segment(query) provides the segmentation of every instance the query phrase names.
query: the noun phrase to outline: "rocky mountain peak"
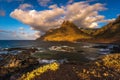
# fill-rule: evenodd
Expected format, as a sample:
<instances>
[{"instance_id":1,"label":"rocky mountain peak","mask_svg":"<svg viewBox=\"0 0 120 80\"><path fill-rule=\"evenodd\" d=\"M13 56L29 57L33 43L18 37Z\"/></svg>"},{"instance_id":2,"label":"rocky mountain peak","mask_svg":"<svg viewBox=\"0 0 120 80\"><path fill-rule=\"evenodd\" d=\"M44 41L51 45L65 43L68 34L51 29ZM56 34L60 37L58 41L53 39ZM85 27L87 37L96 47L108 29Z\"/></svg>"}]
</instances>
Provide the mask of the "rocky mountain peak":
<instances>
[{"instance_id":1,"label":"rocky mountain peak","mask_svg":"<svg viewBox=\"0 0 120 80\"><path fill-rule=\"evenodd\" d=\"M73 26L75 26L73 22L67 20L63 22L61 26L62 27Z\"/></svg>"},{"instance_id":2,"label":"rocky mountain peak","mask_svg":"<svg viewBox=\"0 0 120 80\"><path fill-rule=\"evenodd\" d=\"M66 25L72 23L70 21L67 20L62 22L64 23L62 24Z\"/></svg>"},{"instance_id":3,"label":"rocky mountain peak","mask_svg":"<svg viewBox=\"0 0 120 80\"><path fill-rule=\"evenodd\" d=\"M40 38L41 40L48 41L68 41L72 42L80 39L87 39L92 37L90 36L79 29L73 22L69 21L64 21L61 26L61 27L54 30L51 31L53 32L48 32L43 36Z\"/></svg>"}]
</instances>

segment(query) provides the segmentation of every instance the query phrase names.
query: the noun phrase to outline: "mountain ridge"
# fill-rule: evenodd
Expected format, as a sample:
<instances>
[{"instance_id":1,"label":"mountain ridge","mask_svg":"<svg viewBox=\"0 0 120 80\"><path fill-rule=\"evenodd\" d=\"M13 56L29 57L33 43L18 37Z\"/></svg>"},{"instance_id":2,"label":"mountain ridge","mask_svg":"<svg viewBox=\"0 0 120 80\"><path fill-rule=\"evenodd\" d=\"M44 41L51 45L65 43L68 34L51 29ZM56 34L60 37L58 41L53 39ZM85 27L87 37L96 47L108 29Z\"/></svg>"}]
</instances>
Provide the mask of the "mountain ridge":
<instances>
[{"instance_id":1,"label":"mountain ridge","mask_svg":"<svg viewBox=\"0 0 120 80\"><path fill-rule=\"evenodd\" d=\"M36 39L38 40L49 41L68 41L72 42L77 41L94 42L106 43L119 42L120 40L120 16L114 21L109 23L101 28L97 29L80 29L72 22L68 21L64 21L61 26L60 28L56 29L50 30L44 35L40 38Z\"/></svg>"},{"instance_id":2,"label":"mountain ridge","mask_svg":"<svg viewBox=\"0 0 120 80\"><path fill-rule=\"evenodd\" d=\"M87 39L92 37L82 31L73 23L69 21L64 21L61 26L60 28L52 30L50 30L44 35L40 38L41 40L48 41L70 41L70 42L74 41L78 39Z\"/></svg>"}]
</instances>

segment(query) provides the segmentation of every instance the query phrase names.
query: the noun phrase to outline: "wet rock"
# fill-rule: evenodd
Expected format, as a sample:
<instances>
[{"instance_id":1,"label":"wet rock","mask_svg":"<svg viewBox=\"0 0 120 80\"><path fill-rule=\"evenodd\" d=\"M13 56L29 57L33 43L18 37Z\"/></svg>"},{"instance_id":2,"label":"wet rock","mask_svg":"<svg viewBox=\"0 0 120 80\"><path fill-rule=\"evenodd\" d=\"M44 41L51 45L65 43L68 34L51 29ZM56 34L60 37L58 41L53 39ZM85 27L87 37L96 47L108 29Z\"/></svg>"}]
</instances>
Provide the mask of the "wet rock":
<instances>
[{"instance_id":1,"label":"wet rock","mask_svg":"<svg viewBox=\"0 0 120 80\"><path fill-rule=\"evenodd\" d=\"M77 68L76 71L80 79L81 80L105 80L103 79L108 80L119 80L120 78L120 54L108 54L110 55L106 55L101 57L96 60L82 66L84 68Z\"/></svg>"},{"instance_id":2,"label":"wet rock","mask_svg":"<svg viewBox=\"0 0 120 80\"><path fill-rule=\"evenodd\" d=\"M0 61L0 80L16 80L17 75L15 75L19 73L22 74L25 72L29 72L28 71L33 70L33 68L34 68L39 65L40 65L36 58L32 57L31 57L30 53L23 52L25 53L16 54L18 55L6 54L2 54L1 56L3 59L4 60Z\"/></svg>"},{"instance_id":3,"label":"wet rock","mask_svg":"<svg viewBox=\"0 0 120 80\"><path fill-rule=\"evenodd\" d=\"M21 62L23 62L15 57L17 56L12 56L12 57L9 62L5 65L5 67L9 67L9 68L13 67L17 67L21 66Z\"/></svg>"}]
</instances>

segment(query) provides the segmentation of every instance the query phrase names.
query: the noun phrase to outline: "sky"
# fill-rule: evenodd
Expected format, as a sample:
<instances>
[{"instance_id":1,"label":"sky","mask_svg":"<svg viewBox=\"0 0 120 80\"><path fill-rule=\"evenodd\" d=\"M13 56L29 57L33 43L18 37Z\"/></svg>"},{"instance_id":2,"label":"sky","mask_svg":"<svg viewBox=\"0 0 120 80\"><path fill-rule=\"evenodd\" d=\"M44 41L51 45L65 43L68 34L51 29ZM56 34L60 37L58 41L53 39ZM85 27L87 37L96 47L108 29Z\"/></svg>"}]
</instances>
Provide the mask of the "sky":
<instances>
[{"instance_id":1,"label":"sky","mask_svg":"<svg viewBox=\"0 0 120 80\"><path fill-rule=\"evenodd\" d=\"M0 40L34 40L42 35L44 35L48 30L53 29L59 28L63 21L67 20L71 21L76 24L79 28L99 28L112 21L119 16L120 12L120 1L118 0L0 0Z\"/></svg>"}]
</instances>

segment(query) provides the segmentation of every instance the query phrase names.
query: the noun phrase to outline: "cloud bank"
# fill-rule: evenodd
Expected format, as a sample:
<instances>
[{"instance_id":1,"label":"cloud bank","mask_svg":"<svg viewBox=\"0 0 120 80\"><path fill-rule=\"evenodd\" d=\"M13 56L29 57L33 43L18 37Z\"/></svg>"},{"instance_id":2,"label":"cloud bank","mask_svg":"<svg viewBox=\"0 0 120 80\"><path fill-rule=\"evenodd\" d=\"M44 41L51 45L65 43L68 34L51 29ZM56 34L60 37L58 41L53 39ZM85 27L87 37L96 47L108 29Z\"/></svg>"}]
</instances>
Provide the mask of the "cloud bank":
<instances>
[{"instance_id":1,"label":"cloud bank","mask_svg":"<svg viewBox=\"0 0 120 80\"><path fill-rule=\"evenodd\" d=\"M19 7L19 9L23 10L27 10L28 8L32 8L34 7L30 4L24 3L26 4L21 4Z\"/></svg>"},{"instance_id":2,"label":"cloud bank","mask_svg":"<svg viewBox=\"0 0 120 80\"><path fill-rule=\"evenodd\" d=\"M47 6L48 3L52 1L50 0L37 0L39 4L39 5L43 6Z\"/></svg>"},{"instance_id":3,"label":"cloud bank","mask_svg":"<svg viewBox=\"0 0 120 80\"><path fill-rule=\"evenodd\" d=\"M10 31L6 30L1 30L0 28L0 37L1 35L0 40L35 40L35 39L40 37L40 32L38 31L34 31L30 30L33 32L27 32L26 29L25 29L22 27L21 27L17 30Z\"/></svg>"},{"instance_id":4,"label":"cloud bank","mask_svg":"<svg viewBox=\"0 0 120 80\"><path fill-rule=\"evenodd\" d=\"M54 29L60 27L61 23L65 20L73 21L78 27L89 28L95 28L99 26L97 25L101 22L105 22L104 17L103 15L99 15L99 11L102 11L106 9L104 6L104 4L98 3L90 5L89 2L81 1L83 2L75 2L72 4L68 4L65 6L59 6L59 7L56 5L50 5L48 9L48 10L39 11L35 10L24 10L21 8L16 9L12 12L11 12L10 16L24 23L25 24L30 25L32 28L33 29L38 31L45 32L49 30L50 29ZM71 2L73 1L71 0L70 0ZM42 0L37 0L40 1Z\"/></svg>"}]
</instances>

